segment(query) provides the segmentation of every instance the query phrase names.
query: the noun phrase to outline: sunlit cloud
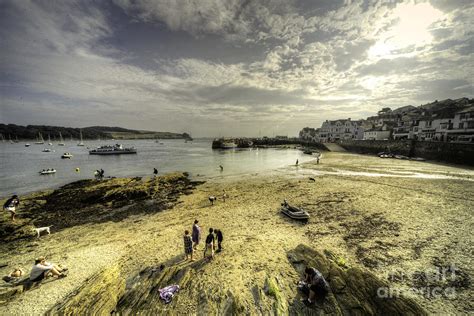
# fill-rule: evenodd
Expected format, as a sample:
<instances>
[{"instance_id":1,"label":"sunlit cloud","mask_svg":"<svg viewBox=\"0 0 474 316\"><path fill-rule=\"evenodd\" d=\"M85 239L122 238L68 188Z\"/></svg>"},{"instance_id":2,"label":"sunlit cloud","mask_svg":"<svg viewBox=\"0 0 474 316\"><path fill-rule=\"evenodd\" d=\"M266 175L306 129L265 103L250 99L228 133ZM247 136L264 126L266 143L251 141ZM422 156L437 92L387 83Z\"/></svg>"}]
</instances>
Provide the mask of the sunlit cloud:
<instances>
[{"instance_id":1,"label":"sunlit cloud","mask_svg":"<svg viewBox=\"0 0 474 316\"><path fill-rule=\"evenodd\" d=\"M349 116L356 120L375 112L382 106L400 106L431 101L435 99L472 96L474 67L472 21L474 6L467 2L457 6L456 1L430 2L394 1L367 2L360 0L341 2L290 1L276 0L252 1L188 1L184 4L165 0L116 0L110 3L3 1L0 13L0 39L3 43L0 58L0 119L6 123L67 125L75 126L98 125L120 125L131 128L191 132L197 136L213 136L232 126L231 135L255 136L260 129L271 129L276 133L296 135L303 126L319 126L323 120Z\"/></svg>"},{"instance_id":2,"label":"sunlit cloud","mask_svg":"<svg viewBox=\"0 0 474 316\"><path fill-rule=\"evenodd\" d=\"M394 19L394 25L380 35L378 40L369 50L369 57L394 58L400 55L399 52L411 47L410 52L416 52L416 48L424 46L431 43L433 39L430 29L433 23L443 18L443 13L428 3L399 3L391 13L390 19Z\"/></svg>"}]
</instances>

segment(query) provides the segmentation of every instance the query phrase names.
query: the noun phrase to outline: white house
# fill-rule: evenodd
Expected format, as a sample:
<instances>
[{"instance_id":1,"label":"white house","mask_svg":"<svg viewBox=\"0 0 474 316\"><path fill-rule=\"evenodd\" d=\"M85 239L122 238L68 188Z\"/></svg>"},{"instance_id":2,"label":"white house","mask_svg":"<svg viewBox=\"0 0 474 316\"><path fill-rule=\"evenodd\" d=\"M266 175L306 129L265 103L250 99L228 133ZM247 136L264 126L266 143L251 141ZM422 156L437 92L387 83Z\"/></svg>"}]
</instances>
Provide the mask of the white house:
<instances>
[{"instance_id":1,"label":"white house","mask_svg":"<svg viewBox=\"0 0 474 316\"><path fill-rule=\"evenodd\" d=\"M460 111L456 112L452 124L452 128L447 130L447 140L449 141L474 143L474 106L470 106Z\"/></svg>"},{"instance_id":2,"label":"white house","mask_svg":"<svg viewBox=\"0 0 474 316\"><path fill-rule=\"evenodd\" d=\"M375 127L371 129L364 131L364 140L386 140L390 139L391 131L386 124L381 127Z\"/></svg>"},{"instance_id":3,"label":"white house","mask_svg":"<svg viewBox=\"0 0 474 316\"><path fill-rule=\"evenodd\" d=\"M364 131L363 124L363 120L352 121L350 117L349 119L345 119L335 120L331 121L327 120L323 123L321 127L317 132L316 138L321 142L331 142L341 140L359 139L363 139Z\"/></svg>"}]
</instances>

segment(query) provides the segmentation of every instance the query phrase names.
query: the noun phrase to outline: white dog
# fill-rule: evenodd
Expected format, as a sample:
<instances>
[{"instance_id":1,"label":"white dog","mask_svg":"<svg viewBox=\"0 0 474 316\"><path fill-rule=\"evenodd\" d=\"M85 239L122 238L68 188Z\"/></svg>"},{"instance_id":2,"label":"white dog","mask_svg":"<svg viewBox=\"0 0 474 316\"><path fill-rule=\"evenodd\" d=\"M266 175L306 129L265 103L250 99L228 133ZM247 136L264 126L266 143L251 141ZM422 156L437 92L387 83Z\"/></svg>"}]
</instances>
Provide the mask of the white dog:
<instances>
[{"instance_id":1,"label":"white dog","mask_svg":"<svg viewBox=\"0 0 474 316\"><path fill-rule=\"evenodd\" d=\"M54 226L52 225L50 226L37 228L33 229L36 231L38 239L39 238L40 238L41 233L44 232L48 232L46 233L50 234L50 227Z\"/></svg>"}]
</instances>

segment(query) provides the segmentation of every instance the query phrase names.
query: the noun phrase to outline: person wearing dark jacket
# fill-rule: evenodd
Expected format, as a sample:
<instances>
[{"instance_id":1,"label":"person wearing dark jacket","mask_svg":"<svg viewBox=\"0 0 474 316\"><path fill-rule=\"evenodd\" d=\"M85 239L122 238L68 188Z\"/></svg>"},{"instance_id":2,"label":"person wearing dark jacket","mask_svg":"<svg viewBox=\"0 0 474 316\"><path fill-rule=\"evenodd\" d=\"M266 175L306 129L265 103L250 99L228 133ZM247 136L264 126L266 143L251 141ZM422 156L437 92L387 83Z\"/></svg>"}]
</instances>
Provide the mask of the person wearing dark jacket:
<instances>
[{"instance_id":1,"label":"person wearing dark jacket","mask_svg":"<svg viewBox=\"0 0 474 316\"><path fill-rule=\"evenodd\" d=\"M203 257L206 258L206 254L208 250L210 251L210 255L208 258L208 259L212 259L214 256L215 241L215 237L213 233L214 231L212 227L211 229L210 227L208 236L207 237L206 236L204 253Z\"/></svg>"},{"instance_id":2,"label":"person wearing dark jacket","mask_svg":"<svg viewBox=\"0 0 474 316\"><path fill-rule=\"evenodd\" d=\"M218 248L216 252L221 252L223 248L222 247L223 235L221 230L220 229L216 229L215 232L218 245Z\"/></svg>"},{"instance_id":3,"label":"person wearing dark jacket","mask_svg":"<svg viewBox=\"0 0 474 316\"><path fill-rule=\"evenodd\" d=\"M17 206L20 204L20 201L17 195L14 195L4 203L3 207L5 210L10 212L12 221L15 221L16 211Z\"/></svg>"},{"instance_id":4,"label":"person wearing dark jacket","mask_svg":"<svg viewBox=\"0 0 474 316\"><path fill-rule=\"evenodd\" d=\"M328 283L323 276L320 271L312 267L306 267L305 272L304 281L300 282L299 285L302 288L303 292L308 294L308 299L304 300L305 304L313 304L316 296L323 297L329 292L330 288Z\"/></svg>"}]
</instances>

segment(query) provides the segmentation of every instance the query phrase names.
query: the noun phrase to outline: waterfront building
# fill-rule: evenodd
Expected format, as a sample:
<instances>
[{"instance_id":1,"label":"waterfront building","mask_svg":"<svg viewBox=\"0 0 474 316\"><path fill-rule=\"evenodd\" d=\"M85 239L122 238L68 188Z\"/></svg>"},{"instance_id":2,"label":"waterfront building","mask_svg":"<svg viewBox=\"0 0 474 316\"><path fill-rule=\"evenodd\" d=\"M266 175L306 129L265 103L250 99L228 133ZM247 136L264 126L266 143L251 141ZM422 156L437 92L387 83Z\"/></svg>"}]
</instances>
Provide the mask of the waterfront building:
<instances>
[{"instance_id":1,"label":"waterfront building","mask_svg":"<svg viewBox=\"0 0 474 316\"><path fill-rule=\"evenodd\" d=\"M388 124L384 124L383 126L376 126L370 129L364 131L364 135L363 140L386 140L390 139L391 133L391 129Z\"/></svg>"}]
</instances>

